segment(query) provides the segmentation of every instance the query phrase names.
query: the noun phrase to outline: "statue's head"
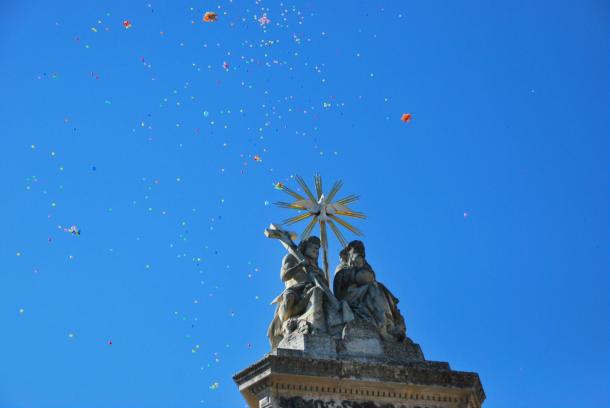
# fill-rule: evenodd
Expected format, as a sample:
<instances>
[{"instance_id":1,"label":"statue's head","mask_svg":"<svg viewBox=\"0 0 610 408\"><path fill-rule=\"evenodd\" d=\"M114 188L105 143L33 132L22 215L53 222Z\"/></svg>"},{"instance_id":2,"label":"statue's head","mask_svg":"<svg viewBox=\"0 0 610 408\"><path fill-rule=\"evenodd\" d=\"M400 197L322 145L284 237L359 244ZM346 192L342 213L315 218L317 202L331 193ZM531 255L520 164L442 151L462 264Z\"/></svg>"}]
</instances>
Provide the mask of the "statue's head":
<instances>
[{"instance_id":1,"label":"statue's head","mask_svg":"<svg viewBox=\"0 0 610 408\"><path fill-rule=\"evenodd\" d=\"M340 257L342 262L346 263L351 266L359 267L360 268L366 266L365 255L365 248L363 242L358 240L354 240L349 243L340 253Z\"/></svg>"},{"instance_id":2,"label":"statue's head","mask_svg":"<svg viewBox=\"0 0 610 408\"><path fill-rule=\"evenodd\" d=\"M300 252L308 258L313 259L317 261L319 254L319 250L321 246L321 242L319 238L315 236L310 236L300 242L298 248Z\"/></svg>"}]
</instances>

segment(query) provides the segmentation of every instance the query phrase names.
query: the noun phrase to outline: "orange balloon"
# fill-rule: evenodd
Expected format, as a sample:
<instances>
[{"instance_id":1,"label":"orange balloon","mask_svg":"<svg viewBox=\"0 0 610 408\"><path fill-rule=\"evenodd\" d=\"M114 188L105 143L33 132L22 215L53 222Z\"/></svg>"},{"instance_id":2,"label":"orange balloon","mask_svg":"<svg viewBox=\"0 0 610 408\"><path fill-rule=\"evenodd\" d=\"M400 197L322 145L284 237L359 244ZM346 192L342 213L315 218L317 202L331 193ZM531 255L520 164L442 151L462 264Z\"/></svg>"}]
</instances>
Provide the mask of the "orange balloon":
<instances>
[{"instance_id":1,"label":"orange balloon","mask_svg":"<svg viewBox=\"0 0 610 408\"><path fill-rule=\"evenodd\" d=\"M204 14L203 19L204 22L213 22L217 21L217 15L215 12L211 12L209 11Z\"/></svg>"}]
</instances>

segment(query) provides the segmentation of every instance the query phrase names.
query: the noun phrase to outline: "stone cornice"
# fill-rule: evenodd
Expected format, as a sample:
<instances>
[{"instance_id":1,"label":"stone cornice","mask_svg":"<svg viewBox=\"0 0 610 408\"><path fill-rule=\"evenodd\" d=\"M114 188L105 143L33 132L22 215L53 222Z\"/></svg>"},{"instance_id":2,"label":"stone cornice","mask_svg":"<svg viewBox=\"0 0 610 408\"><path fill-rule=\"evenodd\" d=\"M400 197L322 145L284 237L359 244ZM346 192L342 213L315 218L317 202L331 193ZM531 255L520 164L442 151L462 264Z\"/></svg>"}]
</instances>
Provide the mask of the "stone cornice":
<instances>
[{"instance_id":1,"label":"stone cornice","mask_svg":"<svg viewBox=\"0 0 610 408\"><path fill-rule=\"evenodd\" d=\"M318 359L295 356L266 354L266 356L249 367L234 375L233 379L242 389L262 380L278 374L282 375L322 377L340 380L373 381L424 386L431 386L452 387L471 390L481 403L486 398L478 374L471 372L454 371L450 369L447 363L427 361L402 364L397 364L374 362L363 362L335 359Z\"/></svg>"}]
</instances>

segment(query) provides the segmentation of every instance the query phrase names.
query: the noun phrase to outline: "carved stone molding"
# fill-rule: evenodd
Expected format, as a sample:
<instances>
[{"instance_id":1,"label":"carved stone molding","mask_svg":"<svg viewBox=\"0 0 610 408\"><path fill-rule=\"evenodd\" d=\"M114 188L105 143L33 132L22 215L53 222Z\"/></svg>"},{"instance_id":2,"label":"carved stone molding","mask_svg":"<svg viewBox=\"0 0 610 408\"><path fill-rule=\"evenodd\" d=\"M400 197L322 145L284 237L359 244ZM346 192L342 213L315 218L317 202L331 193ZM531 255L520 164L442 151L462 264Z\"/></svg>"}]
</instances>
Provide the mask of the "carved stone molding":
<instances>
[{"instance_id":1,"label":"carved stone molding","mask_svg":"<svg viewBox=\"0 0 610 408\"><path fill-rule=\"evenodd\" d=\"M477 373L450 370L449 364L442 362L424 361L405 364L395 364L372 361L367 362L336 359L322 359L308 358L295 352L295 355L278 355L270 354L233 377L251 407L257 407L354 408L479 408L486 398Z\"/></svg>"},{"instance_id":2,"label":"carved stone molding","mask_svg":"<svg viewBox=\"0 0 610 408\"><path fill-rule=\"evenodd\" d=\"M305 399L298 396L286 398L282 397L279 400L279 408L410 408L405 405L398 405L390 403L378 403L371 401L364 401L362 402L350 400L328 400L326 401L318 399ZM438 405L425 405L412 405L409 407L418 408L438 407Z\"/></svg>"}]
</instances>

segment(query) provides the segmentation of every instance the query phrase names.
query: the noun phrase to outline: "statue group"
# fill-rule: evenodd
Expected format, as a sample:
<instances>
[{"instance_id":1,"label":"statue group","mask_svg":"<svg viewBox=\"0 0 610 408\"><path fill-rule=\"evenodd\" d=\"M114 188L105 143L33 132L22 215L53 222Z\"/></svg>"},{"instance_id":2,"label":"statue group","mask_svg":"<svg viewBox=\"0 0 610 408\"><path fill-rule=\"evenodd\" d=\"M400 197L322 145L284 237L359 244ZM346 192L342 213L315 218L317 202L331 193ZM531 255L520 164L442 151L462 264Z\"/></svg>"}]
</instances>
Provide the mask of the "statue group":
<instances>
[{"instance_id":1,"label":"statue group","mask_svg":"<svg viewBox=\"0 0 610 408\"><path fill-rule=\"evenodd\" d=\"M249 407L264 408L419 408L480 408L486 397L477 374L452 370L447 362L431 361L425 358L420 346L406 335L405 321L398 307L399 300L378 280L379 276L367 260L364 242L356 240L348 243L343 239L338 240L344 244L338 255L338 262L331 280L328 265L328 252L325 247L324 228L320 228L321 238L306 235L297 246L295 236L273 224L264 232L268 237L278 239L288 252L282 259L280 274L284 289L274 300L275 314L268 331L272 349L265 356L233 377ZM319 255L321 259L322 267L318 266Z\"/></svg>"},{"instance_id":2,"label":"statue group","mask_svg":"<svg viewBox=\"0 0 610 408\"><path fill-rule=\"evenodd\" d=\"M406 337L405 321L398 308L398 299L379 281L371 265L367 262L364 244L358 240L350 242L339 254L340 262L335 271L332 293L326 273L317 265L321 244L319 237L311 236L295 245L287 232L274 227L265 231L267 236L279 239L289 252L282 260L280 277L285 286L284 291L271 302L277 304L275 314L268 331L268 335L273 348L286 336L294 332L305 334L316 334L321 333L339 337L346 324L359 321L375 328L384 341L403 342Z\"/></svg>"}]
</instances>

